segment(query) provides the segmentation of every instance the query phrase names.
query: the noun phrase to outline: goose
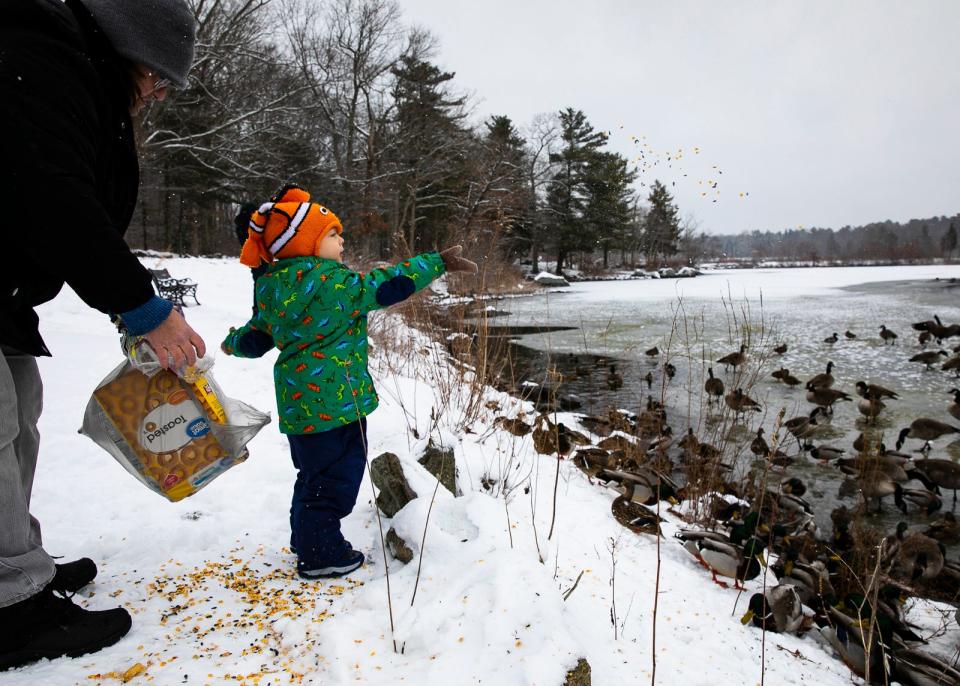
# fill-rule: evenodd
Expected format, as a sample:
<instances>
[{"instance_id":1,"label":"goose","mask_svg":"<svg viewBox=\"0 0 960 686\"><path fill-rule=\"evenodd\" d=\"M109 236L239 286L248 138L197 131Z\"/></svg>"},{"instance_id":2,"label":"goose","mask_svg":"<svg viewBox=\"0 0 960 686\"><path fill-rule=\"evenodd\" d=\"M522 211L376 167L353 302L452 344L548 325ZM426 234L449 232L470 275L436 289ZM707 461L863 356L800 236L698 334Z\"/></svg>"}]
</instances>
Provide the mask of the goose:
<instances>
[{"instance_id":1,"label":"goose","mask_svg":"<svg viewBox=\"0 0 960 686\"><path fill-rule=\"evenodd\" d=\"M725 404L738 415L750 411L754 411L758 412L762 411L761 405L755 400L746 395L740 387L731 392L724 397Z\"/></svg>"},{"instance_id":2,"label":"goose","mask_svg":"<svg viewBox=\"0 0 960 686\"><path fill-rule=\"evenodd\" d=\"M812 410L808 415L802 415L785 421L784 425L791 434L797 439L798 447L802 448L802 444L801 440L810 436L817 430L817 423L816 419L817 415L823 412L822 408L818 407Z\"/></svg>"},{"instance_id":3,"label":"goose","mask_svg":"<svg viewBox=\"0 0 960 686\"><path fill-rule=\"evenodd\" d=\"M960 542L960 523L952 512L946 512L941 519L933 522L922 532L926 536L942 543L954 544Z\"/></svg>"},{"instance_id":4,"label":"goose","mask_svg":"<svg viewBox=\"0 0 960 686\"><path fill-rule=\"evenodd\" d=\"M929 450L930 442L939 438L942 436L954 433L960 433L960 428L929 418L918 418L913 421L910 426L901 430L896 445L896 449L900 450L906 438L911 438L925 441L922 451Z\"/></svg>"},{"instance_id":5,"label":"goose","mask_svg":"<svg viewBox=\"0 0 960 686\"><path fill-rule=\"evenodd\" d=\"M851 330L846 330L844 336L849 340L853 340L857 338L856 334L850 331Z\"/></svg>"},{"instance_id":6,"label":"goose","mask_svg":"<svg viewBox=\"0 0 960 686\"><path fill-rule=\"evenodd\" d=\"M908 579L912 582L932 579L938 575L944 566L944 554L942 544L920 533L912 533L908 535L903 535L898 524L898 533L901 537L901 543L893 567L892 572L901 578Z\"/></svg>"},{"instance_id":7,"label":"goose","mask_svg":"<svg viewBox=\"0 0 960 686\"><path fill-rule=\"evenodd\" d=\"M649 358L653 358L659 356L660 352L657 346L654 346L653 348L646 350L644 354Z\"/></svg>"},{"instance_id":8,"label":"goose","mask_svg":"<svg viewBox=\"0 0 960 686\"><path fill-rule=\"evenodd\" d=\"M831 336L829 336L823 340L824 343L831 344L835 344L839 339L838 335L835 331Z\"/></svg>"},{"instance_id":9,"label":"goose","mask_svg":"<svg viewBox=\"0 0 960 686\"><path fill-rule=\"evenodd\" d=\"M911 324L911 328L916 331L923 332L931 332L942 328L942 323L937 314L935 314L933 320L928 320Z\"/></svg>"},{"instance_id":10,"label":"goose","mask_svg":"<svg viewBox=\"0 0 960 686\"><path fill-rule=\"evenodd\" d=\"M945 371L954 371L956 376L960 379L960 354L958 354L948 360L942 365L941 369Z\"/></svg>"},{"instance_id":11,"label":"goose","mask_svg":"<svg viewBox=\"0 0 960 686\"><path fill-rule=\"evenodd\" d=\"M634 501L634 494L636 487L636 483L628 480L624 485L624 493L613 500L611 507L611 513L618 522L627 528L637 533L663 536L660 525L664 520L643 505Z\"/></svg>"},{"instance_id":12,"label":"goose","mask_svg":"<svg viewBox=\"0 0 960 686\"><path fill-rule=\"evenodd\" d=\"M877 501L877 513L882 512L882 499L890 494L894 496L895 505L899 508L903 508L903 487L895 480L880 470L866 472L860 471L857 483L861 494L864 500L865 507L869 508L869 500L875 497Z\"/></svg>"},{"instance_id":13,"label":"goose","mask_svg":"<svg viewBox=\"0 0 960 686\"><path fill-rule=\"evenodd\" d=\"M927 370L931 370L933 364L938 362L940 356L948 357L948 353L942 349L937 351L928 351L916 354L909 359L910 362L919 362L925 364Z\"/></svg>"},{"instance_id":14,"label":"goose","mask_svg":"<svg viewBox=\"0 0 960 686\"><path fill-rule=\"evenodd\" d=\"M957 490L960 490L960 464L948 459L933 459L925 458L914 461L914 470L921 472L929 483L928 488L932 485L947 490L952 490L954 494L953 503L957 503Z\"/></svg>"},{"instance_id":15,"label":"goose","mask_svg":"<svg viewBox=\"0 0 960 686\"><path fill-rule=\"evenodd\" d=\"M686 530L682 529L674 535L682 542L685 549L689 552L705 567L711 571L713 581L724 588L729 586L717 578L717 574L734 579L734 589L743 590L742 581L755 578L760 574L765 544L759 538L751 537L741 546L732 542L729 537L713 532Z\"/></svg>"},{"instance_id":16,"label":"goose","mask_svg":"<svg viewBox=\"0 0 960 686\"><path fill-rule=\"evenodd\" d=\"M873 399L885 399L883 398L895 399L899 398L898 394L882 386L875 384L868 384L863 381L858 381L855 385L857 394L862 398Z\"/></svg>"},{"instance_id":17,"label":"goose","mask_svg":"<svg viewBox=\"0 0 960 686\"><path fill-rule=\"evenodd\" d=\"M773 348L773 351L779 355L782 355L786 353L788 349L788 345L785 343L783 343Z\"/></svg>"},{"instance_id":18,"label":"goose","mask_svg":"<svg viewBox=\"0 0 960 686\"><path fill-rule=\"evenodd\" d=\"M608 374L606 380L607 387L611 390L617 390L623 386L623 376L616 371L616 365L613 364L609 365Z\"/></svg>"},{"instance_id":19,"label":"goose","mask_svg":"<svg viewBox=\"0 0 960 686\"><path fill-rule=\"evenodd\" d=\"M719 402L720 398L724 395L724 386L723 381L715 377L712 370L712 367L708 367L708 378L704 384L704 389L708 397L708 402Z\"/></svg>"},{"instance_id":20,"label":"goose","mask_svg":"<svg viewBox=\"0 0 960 686\"><path fill-rule=\"evenodd\" d=\"M807 387L822 388L831 388L835 382L831 372L834 365L833 361L828 361L826 367L825 373L818 374L811 378L807 383Z\"/></svg>"},{"instance_id":21,"label":"goose","mask_svg":"<svg viewBox=\"0 0 960 686\"><path fill-rule=\"evenodd\" d=\"M813 386L808 382L806 386L807 391L806 398L808 402L821 407L831 414L833 405L838 401L851 401L852 399L849 395L844 392L830 388L820 388Z\"/></svg>"},{"instance_id":22,"label":"goose","mask_svg":"<svg viewBox=\"0 0 960 686\"><path fill-rule=\"evenodd\" d=\"M742 343L738 352L731 353L717 360L717 364L723 364L725 368L732 366L735 370L739 365L743 364L746 359L745 350L746 352L747 346Z\"/></svg>"},{"instance_id":23,"label":"goose","mask_svg":"<svg viewBox=\"0 0 960 686\"><path fill-rule=\"evenodd\" d=\"M878 415L887 407L880 399L863 398L863 397L858 400L857 408L859 413L865 417L870 421L875 420Z\"/></svg>"},{"instance_id":24,"label":"goose","mask_svg":"<svg viewBox=\"0 0 960 686\"><path fill-rule=\"evenodd\" d=\"M891 330L887 329L885 325L881 325L880 330L880 337L885 343L894 344L897 338L897 334Z\"/></svg>"},{"instance_id":25,"label":"goose","mask_svg":"<svg viewBox=\"0 0 960 686\"><path fill-rule=\"evenodd\" d=\"M750 599L747 612L741 619L742 624L746 624L752 620L754 625L765 630L777 633L795 633L802 626L804 617L801 600L796 587L790 584L779 584L778 586L766 589L764 593L755 593Z\"/></svg>"},{"instance_id":26,"label":"goose","mask_svg":"<svg viewBox=\"0 0 960 686\"><path fill-rule=\"evenodd\" d=\"M919 334L918 339L918 343L921 347L925 347L928 342L933 338L932 334L928 331L924 331Z\"/></svg>"},{"instance_id":27,"label":"goose","mask_svg":"<svg viewBox=\"0 0 960 686\"><path fill-rule=\"evenodd\" d=\"M948 407L948 413L956 419L960 420L960 389L953 388L950 392L954 397L953 403Z\"/></svg>"}]
</instances>

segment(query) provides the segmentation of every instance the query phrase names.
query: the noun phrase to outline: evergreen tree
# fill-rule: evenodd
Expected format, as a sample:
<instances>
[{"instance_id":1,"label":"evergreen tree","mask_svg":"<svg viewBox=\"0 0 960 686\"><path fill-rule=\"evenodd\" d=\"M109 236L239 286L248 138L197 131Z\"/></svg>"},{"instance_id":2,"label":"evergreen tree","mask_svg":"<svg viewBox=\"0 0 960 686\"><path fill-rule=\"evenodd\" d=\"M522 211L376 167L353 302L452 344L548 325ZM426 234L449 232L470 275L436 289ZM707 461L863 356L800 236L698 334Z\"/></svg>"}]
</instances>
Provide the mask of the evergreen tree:
<instances>
[{"instance_id":1,"label":"evergreen tree","mask_svg":"<svg viewBox=\"0 0 960 686\"><path fill-rule=\"evenodd\" d=\"M954 222L951 221L948 229L941 239L941 249L944 257L952 257L953 252L957 249L958 241L957 231Z\"/></svg>"},{"instance_id":2,"label":"evergreen tree","mask_svg":"<svg viewBox=\"0 0 960 686\"><path fill-rule=\"evenodd\" d=\"M673 198L661 182L657 179L652 186L648 201L650 206L645 221L643 239L643 249L649 261L651 259L658 263L661 259L676 254L678 241L680 237L680 229L677 209L673 202Z\"/></svg>"},{"instance_id":3,"label":"evergreen tree","mask_svg":"<svg viewBox=\"0 0 960 686\"><path fill-rule=\"evenodd\" d=\"M585 233L586 242L580 248L591 251L596 243L602 250L604 269L609 265L609 251L613 248L625 249L631 232L632 206L632 193L631 184L636 180L636 172L629 169L627 160L617 153L599 151L591 155L586 169L585 182L584 225L589 228Z\"/></svg>"},{"instance_id":4,"label":"evergreen tree","mask_svg":"<svg viewBox=\"0 0 960 686\"><path fill-rule=\"evenodd\" d=\"M567 256L573 251L591 244L594 239L590 226L583 221L587 194L588 168L597 151L607 142L606 133L595 131L582 111L568 108L559 113L563 147L559 152L550 155L550 160L558 166L547 190L548 225L557 257L556 272L561 273Z\"/></svg>"}]
</instances>

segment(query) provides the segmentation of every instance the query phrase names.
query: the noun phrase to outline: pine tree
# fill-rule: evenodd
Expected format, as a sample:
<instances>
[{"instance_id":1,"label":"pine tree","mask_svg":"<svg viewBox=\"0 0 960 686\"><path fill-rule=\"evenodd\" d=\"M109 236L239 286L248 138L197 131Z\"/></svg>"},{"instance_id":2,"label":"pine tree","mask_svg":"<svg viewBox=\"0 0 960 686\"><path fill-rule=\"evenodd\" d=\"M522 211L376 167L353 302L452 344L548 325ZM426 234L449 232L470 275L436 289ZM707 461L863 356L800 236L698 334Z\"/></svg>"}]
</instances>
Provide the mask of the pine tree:
<instances>
[{"instance_id":1,"label":"pine tree","mask_svg":"<svg viewBox=\"0 0 960 686\"><path fill-rule=\"evenodd\" d=\"M956 249L959 241L958 240L957 231L954 222L951 222L948 229L941 239L941 249L944 257L950 258Z\"/></svg>"},{"instance_id":2,"label":"pine tree","mask_svg":"<svg viewBox=\"0 0 960 686\"><path fill-rule=\"evenodd\" d=\"M559 113L562 140L564 145L560 152L549 155L552 162L557 165L557 170L548 186L547 197L549 220L553 243L557 256L556 273L561 273L567 256L572 252L592 242L591 227L584 223L585 198L587 193L588 167L595 154L607 142L607 135L602 132L596 132L582 111L568 108Z\"/></svg>"},{"instance_id":3,"label":"pine tree","mask_svg":"<svg viewBox=\"0 0 960 686\"><path fill-rule=\"evenodd\" d=\"M661 182L657 179L653 184L648 200L650 207L645 220L643 239L643 249L649 261L651 259L659 264L660 260L676 253L678 248L677 244L680 237L680 229L677 209L673 202L673 198Z\"/></svg>"},{"instance_id":4,"label":"pine tree","mask_svg":"<svg viewBox=\"0 0 960 686\"><path fill-rule=\"evenodd\" d=\"M599 244L603 255L603 266L605 270L609 265L609 251L613 248L623 249L628 242L631 229L632 209L632 193L631 184L636 180L636 172L629 169L627 160L617 153L599 151L590 156L584 182L586 193L584 208L584 222L588 229L586 233L587 242L580 248L592 251L594 245Z\"/></svg>"}]
</instances>

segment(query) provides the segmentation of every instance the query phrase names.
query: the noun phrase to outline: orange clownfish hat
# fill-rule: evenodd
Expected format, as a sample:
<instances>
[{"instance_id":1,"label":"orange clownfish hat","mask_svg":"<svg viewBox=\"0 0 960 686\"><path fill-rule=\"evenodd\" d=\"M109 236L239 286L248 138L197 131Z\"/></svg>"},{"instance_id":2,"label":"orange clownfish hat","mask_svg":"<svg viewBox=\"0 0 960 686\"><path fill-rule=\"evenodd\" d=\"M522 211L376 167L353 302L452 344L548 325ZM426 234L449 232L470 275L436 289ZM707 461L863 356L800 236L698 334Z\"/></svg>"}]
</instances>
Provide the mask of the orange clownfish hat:
<instances>
[{"instance_id":1,"label":"orange clownfish hat","mask_svg":"<svg viewBox=\"0 0 960 686\"><path fill-rule=\"evenodd\" d=\"M332 228L342 235L342 226L336 215L324 206L309 202L310 196L307 191L296 186L286 186L251 215L248 230L248 237L243 246L240 257L241 263L252 268L259 266L262 261L269 263L278 258L313 255L318 241L327 235Z\"/></svg>"}]
</instances>

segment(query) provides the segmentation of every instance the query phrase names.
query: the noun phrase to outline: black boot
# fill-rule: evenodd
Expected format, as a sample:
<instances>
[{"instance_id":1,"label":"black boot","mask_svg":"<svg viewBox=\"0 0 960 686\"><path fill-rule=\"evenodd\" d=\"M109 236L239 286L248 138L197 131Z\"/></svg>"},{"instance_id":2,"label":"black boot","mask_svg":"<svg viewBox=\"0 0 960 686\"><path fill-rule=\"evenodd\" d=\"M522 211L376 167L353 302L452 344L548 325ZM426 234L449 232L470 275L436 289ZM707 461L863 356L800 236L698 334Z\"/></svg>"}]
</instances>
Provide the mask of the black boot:
<instances>
[{"instance_id":1,"label":"black boot","mask_svg":"<svg viewBox=\"0 0 960 686\"><path fill-rule=\"evenodd\" d=\"M131 617L124 608L118 608L102 611L92 611L81 608L67 598L56 595L49 585L38 594L18 603L0 609L0 671L25 665L43 658L52 659L63 656L74 657L98 651L119 641L131 628Z\"/></svg>"},{"instance_id":2,"label":"black boot","mask_svg":"<svg viewBox=\"0 0 960 686\"><path fill-rule=\"evenodd\" d=\"M97 574L97 566L90 558L82 558L75 561L63 564L56 564L55 575L49 585L51 590L63 593L74 593L93 581Z\"/></svg>"}]
</instances>

